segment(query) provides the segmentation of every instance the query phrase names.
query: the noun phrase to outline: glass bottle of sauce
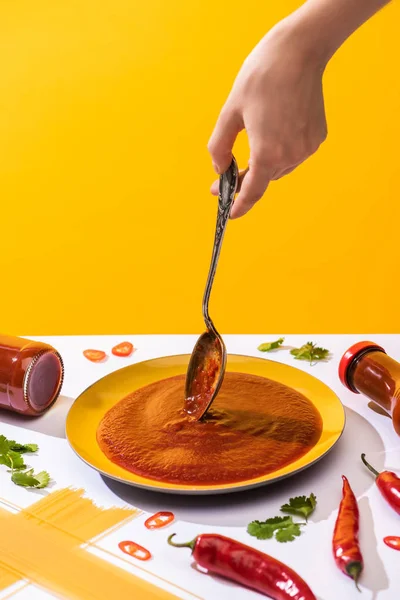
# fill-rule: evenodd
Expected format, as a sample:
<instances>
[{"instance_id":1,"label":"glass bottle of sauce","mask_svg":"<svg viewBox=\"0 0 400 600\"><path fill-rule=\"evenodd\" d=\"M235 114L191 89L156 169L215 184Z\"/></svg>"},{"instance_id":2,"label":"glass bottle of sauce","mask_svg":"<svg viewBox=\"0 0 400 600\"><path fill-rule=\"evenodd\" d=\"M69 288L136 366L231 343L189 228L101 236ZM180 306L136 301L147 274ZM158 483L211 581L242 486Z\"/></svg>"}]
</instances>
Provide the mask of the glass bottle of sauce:
<instances>
[{"instance_id":1,"label":"glass bottle of sauce","mask_svg":"<svg viewBox=\"0 0 400 600\"><path fill-rule=\"evenodd\" d=\"M391 415L395 431L400 437L400 363L388 356L383 348L372 342L364 341L351 346L344 354L339 365L339 377L344 386L356 393L361 393L375 402Z\"/></svg>"},{"instance_id":2,"label":"glass bottle of sauce","mask_svg":"<svg viewBox=\"0 0 400 600\"><path fill-rule=\"evenodd\" d=\"M50 345L13 336L0 335L0 407L19 413L32 416L39 415L49 408L56 400L60 393L63 381L64 371L63 362L59 353Z\"/></svg>"}]
</instances>

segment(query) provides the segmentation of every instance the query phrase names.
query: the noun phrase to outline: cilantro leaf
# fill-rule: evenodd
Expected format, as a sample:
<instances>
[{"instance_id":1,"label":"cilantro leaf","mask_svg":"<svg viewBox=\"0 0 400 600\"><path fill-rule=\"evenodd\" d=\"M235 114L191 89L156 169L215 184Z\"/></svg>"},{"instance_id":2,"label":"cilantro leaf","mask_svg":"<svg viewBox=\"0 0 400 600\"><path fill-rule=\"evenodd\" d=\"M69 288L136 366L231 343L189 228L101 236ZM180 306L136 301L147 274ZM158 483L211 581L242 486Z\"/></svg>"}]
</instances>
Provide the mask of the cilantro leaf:
<instances>
[{"instance_id":1,"label":"cilantro leaf","mask_svg":"<svg viewBox=\"0 0 400 600\"><path fill-rule=\"evenodd\" d=\"M279 529L276 533L276 540L283 543L287 542L292 541L297 537L301 535L300 523L293 523L287 527L283 529Z\"/></svg>"},{"instance_id":2,"label":"cilantro leaf","mask_svg":"<svg viewBox=\"0 0 400 600\"><path fill-rule=\"evenodd\" d=\"M19 471L13 473L11 478L14 483L19 486L37 488L39 489L47 486L50 480L50 476L46 471L42 471L37 474L34 473L33 469L23 472Z\"/></svg>"},{"instance_id":3,"label":"cilantro leaf","mask_svg":"<svg viewBox=\"0 0 400 600\"><path fill-rule=\"evenodd\" d=\"M329 354L329 350L319 347L315 344L311 342L308 342L299 348L294 348L289 352L298 360L307 360L312 364L318 361L323 360L327 358Z\"/></svg>"},{"instance_id":4,"label":"cilantro leaf","mask_svg":"<svg viewBox=\"0 0 400 600\"><path fill-rule=\"evenodd\" d=\"M25 469L26 467L23 457L18 453L10 450L5 454L0 454L0 463L14 470Z\"/></svg>"},{"instance_id":5,"label":"cilantro leaf","mask_svg":"<svg viewBox=\"0 0 400 600\"><path fill-rule=\"evenodd\" d=\"M33 469L24 472L20 471L14 472L11 477L14 484L25 487L37 487L40 483L33 475Z\"/></svg>"},{"instance_id":6,"label":"cilantro leaf","mask_svg":"<svg viewBox=\"0 0 400 600\"><path fill-rule=\"evenodd\" d=\"M10 449L10 445L9 441L4 435L0 435L0 455L2 455L7 454Z\"/></svg>"},{"instance_id":7,"label":"cilantro leaf","mask_svg":"<svg viewBox=\"0 0 400 600\"><path fill-rule=\"evenodd\" d=\"M248 525L247 532L251 535L261 540L266 539L271 539L276 531L277 531L276 537L278 535L278 531L282 531L295 525L293 521L292 517L285 517L277 516L279 517L270 518L262 522L258 521L253 521Z\"/></svg>"},{"instance_id":8,"label":"cilantro leaf","mask_svg":"<svg viewBox=\"0 0 400 600\"><path fill-rule=\"evenodd\" d=\"M299 516L304 517L307 521L309 517L315 509L317 502L316 496L312 492L309 497L301 496L290 498L289 503L282 505L280 509L282 512Z\"/></svg>"},{"instance_id":9,"label":"cilantro leaf","mask_svg":"<svg viewBox=\"0 0 400 600\"><path fill-rule=\"evenodd\" d=\"M19 444L15 442L10 442L10 449L21 454L26 453L32 453L36 452L39 448L37 444Z\"/></svg>"},{"instance_id":10,"label":"cilantro leaf","mask_svg":"<svg viewBox=\"0 0 400 600\"><path fill-rule=\"evenodd\" d=\"M35 479L40 483L36 486L38 489L45 488L49 483L51 478L50 477L49 473L46 471L42 471L34 475Z\"/></svg>"},{"instance_id":11,"label":"cilantro leaf","mask_svg":"<svg viewBox=\"0 0 400 600\"><path fill-rule=\"evenodd\" d=\"M0 465L5 465L9 467L11 467L11 463L9 459L7 454L0 454Z\"/></svg>"},{"instance_id":12,"label":"cilantro leaf","mask_svg":"<svg viewBox=\"0 0 400 600\"><path fill-rule=\"evenodd\" d=\"M5 465L11 469L11 480L17 485L26 487L43 488L47 486L50 480L49 474L44 471L35 474L32 468L27 471L27 466L24 462L22 454L35 452L39 449L37 444L20 444L12 440L8 440L4 435L0 435L0 465Z\"/></svg>"},{"instance_id":13,"label":"cilantro leaf","mask_svg":"<svg viewBox=\"0 0 400 600\"><path fill-rule=\"evenodd\" d=\"M268 352L274 349L276 349L280 347L283 343L284 342L284 338L279 338L278 340L271 342L264 343L258 346L258 350L262 352Z\"/></svg>"},{"instance_id":14,"label":"cilantro leaf","mask_svg":"<svg viewBox=\"0 0 400 600\"><path fill-rule=\"evenodd\" d=\"M0 454L7 454L9 450L22 454L23 453L32 453L38 451L38 445L33 443L29 444L20 444L13 440L8 440L4 435L0 435Z\"/></svg>"}]
</instances>

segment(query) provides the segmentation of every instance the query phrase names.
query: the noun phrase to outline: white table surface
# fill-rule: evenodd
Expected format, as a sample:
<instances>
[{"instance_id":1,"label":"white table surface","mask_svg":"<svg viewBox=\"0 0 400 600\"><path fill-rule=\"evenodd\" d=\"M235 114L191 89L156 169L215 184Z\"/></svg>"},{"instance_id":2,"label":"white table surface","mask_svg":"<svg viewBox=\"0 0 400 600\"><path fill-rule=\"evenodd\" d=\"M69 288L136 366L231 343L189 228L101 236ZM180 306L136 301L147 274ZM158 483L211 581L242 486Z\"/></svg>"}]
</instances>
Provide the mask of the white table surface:
<instances>
[{"instance_id":1,"label":"white table surface","mask_svg":"<svg viewBox=\"0 0 400 600\"><path fill-rule=\"evenodd\" d=\"M173 527L181 540L190 540L198 533L219 532L254 546L288 564L306 580L319 600L359 597L352 581L339 572L332 557L331 546L332 533L341 497L341 475L346 474L358 499L361 518L360 540L366 568L360 582L363 600L398 600L400 596L400 554L384 545L383 536L400 534L400 518L382 499L369 473L360 462L360 453L365 451L371 463L380 470L386 468L400 472L400 439L394 432L390 418L372 411L366 398L347 391L337 377L338 362L343 353L351 344L364 339L371 339L382 345L390 356L400 361L400 335L286 335L285 345L299 346L311 339L330 349L333 355L330 361L313 366L294 360L286 350L261 355L256 348L262 342L276 339L276 335L225 335L225 340L229 353L259 356L286 363L310 373L324 382L336 392L346 408L346 427L342 438L333 450L315 466L287 480L247 492L207 497L178 496L146 492L105 479L82 462L69 447L64 431L65 419L69 408L77 396L90 385L105 375L128 364L166 355L191 353L197 335L138 335L32 338L48 342L58 349L64 359L66 375L61 397L49 412L37 419L24 419L4 411L0 412L1 433L20 442L37 442L41 452L29 463L37 469L48 469L55 480L54 489L70 486L83 487L90 498L101 506L136 506L145 513L131 523L126 533L121 529L105 537L100 544L114 552L121 539L132 539L146 547L151 542L154 559L146 564L147 573L137 572L134 558L131 565L125 563L120 565L183 598L193 599L195 594L206 600L213 600L221 595L232 600L260 598L258 594L225 581L199 573L191 569L189 552L174 550L165 544L166 530L151 533L143 527L144 518L160 510L172 510L178 518ZM314 492L318 498L318 506L303 534L292 543L280 544L274 540L259 541L245 533L247 524L254 519L263 520L279 513L279 506L293 496L307 494ZM16 487L2 472L1 477L1 496L21 506L28 506L38 498L25 489ZM31 600L52 598L47 592L31 585L13 593L13 598ZM112 346L124 340L131 340L137 350L129 359L113 357L110 352ZM111 354L106 362L97 364L87 361L81 353L86 348L102 349ZM162 583L158 577L165 577L171 584ZM189 592L182 592L175 585L183 586Z\"/></svg>"}]
</instances>

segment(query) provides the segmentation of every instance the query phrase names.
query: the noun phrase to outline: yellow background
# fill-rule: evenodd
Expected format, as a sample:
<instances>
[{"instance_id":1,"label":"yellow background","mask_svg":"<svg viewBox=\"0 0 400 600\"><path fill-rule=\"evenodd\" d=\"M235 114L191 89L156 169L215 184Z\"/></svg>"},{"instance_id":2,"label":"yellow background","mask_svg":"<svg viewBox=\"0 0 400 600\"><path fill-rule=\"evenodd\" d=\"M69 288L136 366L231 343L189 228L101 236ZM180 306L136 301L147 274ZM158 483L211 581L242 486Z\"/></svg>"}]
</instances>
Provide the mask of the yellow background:
<instances>
[{"instance_id":1,"label":"yellow background","mask_svg":"<svg viewBox=\"0 0 400 600\"><path fill-rule=\"evenodd\" d=\"M0 1L0 182L1 204L0 265L2 277L0 330L19 334L133 333L194 332L202 330L201 299L213 241L216 204L208 192L213 175L206 145L217 116L243 59L269 28L301 3L293 1L227 0L68 0ZM400 197L400 156L399 3L394 3L358 31L337 54L326 72L325 85L329 138L319 152L296 172L271 186L266 196L247 217L229 224L212 299L211 314L222 332L400 332L398 300ZM243 135L235 150L241 168L246 166L247 148Z\"/></svg>"}]
</instances>

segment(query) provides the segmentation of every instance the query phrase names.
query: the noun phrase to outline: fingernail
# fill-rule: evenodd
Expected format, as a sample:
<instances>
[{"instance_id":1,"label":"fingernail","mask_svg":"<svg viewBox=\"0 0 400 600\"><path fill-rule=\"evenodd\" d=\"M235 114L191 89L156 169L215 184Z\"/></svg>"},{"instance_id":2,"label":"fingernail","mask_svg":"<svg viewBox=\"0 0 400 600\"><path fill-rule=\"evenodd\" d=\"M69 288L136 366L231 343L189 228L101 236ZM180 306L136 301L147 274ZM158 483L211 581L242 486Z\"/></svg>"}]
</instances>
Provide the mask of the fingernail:
<instances>
[{"instance_id":1,"label":"fingernail","mask_svg":"<svg viewBox=\"0 0 400 600\"><path fill-rule=\"evenodd\" d=\"M219 167L216 163L213 162L213 167L216 173L220 175L221 173L221 171Z\"/></svg>"}]
</instances>

